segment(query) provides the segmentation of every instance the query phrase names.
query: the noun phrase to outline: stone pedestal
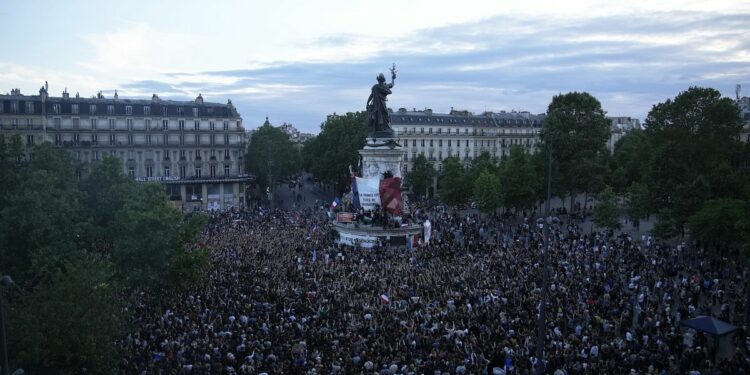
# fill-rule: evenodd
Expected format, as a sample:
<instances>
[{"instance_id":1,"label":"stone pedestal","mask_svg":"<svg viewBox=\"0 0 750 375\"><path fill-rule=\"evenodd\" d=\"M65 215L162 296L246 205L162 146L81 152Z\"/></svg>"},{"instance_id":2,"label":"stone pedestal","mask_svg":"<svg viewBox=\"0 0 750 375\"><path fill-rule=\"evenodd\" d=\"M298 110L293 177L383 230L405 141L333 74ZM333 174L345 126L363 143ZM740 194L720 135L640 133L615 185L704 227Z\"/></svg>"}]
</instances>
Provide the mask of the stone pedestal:
<instances>
[{"instance_id":1,"label":"stone pedestal","mask_svg":"<svg viewBox=\"0 0 750 375\"><path fill-rule=\"evenodd\" d=\"M403 179L402 169L405 152L403 147L391 141L390 143L378 144L369 143L362 149L359 152L362 157L362 177L367 178L379 177L382 179L384 173L390 171L394 177L399 177Z\"/></svg>"}]
</instances>

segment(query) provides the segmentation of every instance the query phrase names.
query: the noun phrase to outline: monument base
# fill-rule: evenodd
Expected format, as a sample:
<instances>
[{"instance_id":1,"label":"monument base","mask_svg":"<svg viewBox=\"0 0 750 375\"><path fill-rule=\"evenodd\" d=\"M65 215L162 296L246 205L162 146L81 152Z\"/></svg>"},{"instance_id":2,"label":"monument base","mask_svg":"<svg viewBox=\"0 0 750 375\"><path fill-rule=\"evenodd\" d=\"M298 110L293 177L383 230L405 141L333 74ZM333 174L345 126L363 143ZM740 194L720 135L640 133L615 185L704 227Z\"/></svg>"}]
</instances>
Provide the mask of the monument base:
<instances>
[{"instance_id":1,"label":"monument base","mask_svg":"<svg viewBox=\"0 0 750 375\"><path fill-rule=\"evenodd\" d=\"M389 172L395 177L403 178L402 167L405 152L402 146L398 145L392 138L379 143L368 142L364 148L358 151L362 158L362 178L372 178L377 177L382 179L384 173Z\"/></svg>"},{"instance_id":2,"label":"monument base","mask_svg":"<svg viewBox=\"0 0 750 375\"><path fill-rule=\"evenodd\" d=\"M401 245L405 245L414 236L422 234L423 229L422 225L414 224L397 228L353 223L333 222L333 229L339 234L338 243L350 246L369 248L377 247L382 244Z\"/></svg>"}]
</instances>

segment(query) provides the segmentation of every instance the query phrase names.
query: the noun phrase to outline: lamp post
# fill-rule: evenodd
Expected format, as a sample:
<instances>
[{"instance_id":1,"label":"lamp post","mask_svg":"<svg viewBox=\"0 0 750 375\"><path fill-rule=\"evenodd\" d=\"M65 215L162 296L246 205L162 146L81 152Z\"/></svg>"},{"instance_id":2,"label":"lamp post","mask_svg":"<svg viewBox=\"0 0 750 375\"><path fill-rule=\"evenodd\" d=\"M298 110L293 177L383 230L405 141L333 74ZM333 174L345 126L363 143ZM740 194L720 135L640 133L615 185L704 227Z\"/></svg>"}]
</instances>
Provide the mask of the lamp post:
<instances>
[{"instance_id":1,"label":"lamp post","mask_svg":"<svg viewBox=\"0 0 750 375\"><path fill-rule=\"evenodd\" d=\"M0 363L2 367L0 374L5 375L10 374L8 358L7 351L7 345L5 328L4 319L4 313L2 307L3 303L1 293L0 295L0 342L2 342L3 349L2 352L2 363ZM9 275L5 275L0 278L0 286L8 286L14 283Z\"/></svg>"},{"instance_id":2,"label":"lamp post","mask_svg":"<svg viewBox=\"0 0 750 375\"><path fill-rule=\"evenodd\" d=\"M537 339L537 364L536 373L540 375L544 373L545 369L544 360L544 347L545 337L546 317L545 313L547 301L548 287L549 240L551 220L550 215L551 187L552 163L552 152L551 145L547 141L548 161L547 192L547 198L545 206L545 219L540 222L544 229L544 238L542 258L542 292L541 292Z\"/></svg>"}]
</instances>

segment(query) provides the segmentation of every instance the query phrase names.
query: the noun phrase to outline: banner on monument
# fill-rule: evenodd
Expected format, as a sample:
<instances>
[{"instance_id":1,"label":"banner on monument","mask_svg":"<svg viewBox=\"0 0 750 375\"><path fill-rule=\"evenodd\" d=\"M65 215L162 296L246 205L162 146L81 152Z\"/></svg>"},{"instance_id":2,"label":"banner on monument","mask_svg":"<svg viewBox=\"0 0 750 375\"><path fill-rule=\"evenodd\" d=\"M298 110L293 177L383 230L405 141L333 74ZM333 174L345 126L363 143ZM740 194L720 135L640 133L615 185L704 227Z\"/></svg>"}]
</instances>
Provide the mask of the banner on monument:
<instances>
[{"instance_id":1,"label":"banner on monument","mask_svg":"<svg viewBox=\"0 0 750 375\"><path fill-rule=\"evenodd\" d=\"M401 179L398 177L393 177L391 178L387 178L380 181L380 199L385 210L393 215L400 216L403 210L403 202L400 189L401 187Z\"/></svg>"},{"instance_id":2,"label":"banner on monument","mask_svg":"<svg viewBox=\"0 0 750 375\"><path fill-rule=\"evenodd\" d=\"M369 211L374 209L375 205L380 205L381 203L379 187L380 189L380 182L379 178L362 178L356 177L356 183L359 202L362 208Z\"/></svg>"},{"instance_id":3,"label":"banner on monument","mask_svg":"<svg viewBox=\"0 0 750 375\"><path fill-rule=\"evenodd\" d=\"M340 212L336 214L336 221L339 222L354 222L355 220L354 213L348 212Z\"/></svg>"},{"instance_id":4,"label":"banner on monument","mask_svg":"<svg viewBox=\"0 0 750 375\"><path fill-rule=\"evenodd\" d=\"M372 248L377 246L378 241L376 237L371 236L351 234L342 232L339 232L339 243L344 245L355 246L363 248Z\"/></svg>"}]
</instances>

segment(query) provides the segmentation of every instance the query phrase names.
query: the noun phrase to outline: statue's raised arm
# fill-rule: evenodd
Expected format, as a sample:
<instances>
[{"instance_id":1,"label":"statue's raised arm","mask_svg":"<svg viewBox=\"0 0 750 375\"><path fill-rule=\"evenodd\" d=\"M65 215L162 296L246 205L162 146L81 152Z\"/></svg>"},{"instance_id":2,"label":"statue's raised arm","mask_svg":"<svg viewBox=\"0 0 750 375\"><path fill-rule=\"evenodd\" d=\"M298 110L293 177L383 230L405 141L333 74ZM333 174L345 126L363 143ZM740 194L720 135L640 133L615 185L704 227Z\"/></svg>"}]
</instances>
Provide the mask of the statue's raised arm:
<instances>
[{"instance_id":1,"label":"statue's raised arm","mask_svg":"<svg viewBox=\"0 0 750 375\"><path fill-rule=\"evenodd\" d=\"M397 71L396 68L395 63L393 63L391 69L390 67L391 77L391 81L390 85L391 89L393 87L395 83L394 83L396 76Z\"/></svg>"}]
</instances>

